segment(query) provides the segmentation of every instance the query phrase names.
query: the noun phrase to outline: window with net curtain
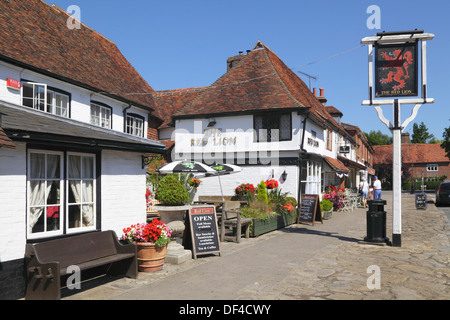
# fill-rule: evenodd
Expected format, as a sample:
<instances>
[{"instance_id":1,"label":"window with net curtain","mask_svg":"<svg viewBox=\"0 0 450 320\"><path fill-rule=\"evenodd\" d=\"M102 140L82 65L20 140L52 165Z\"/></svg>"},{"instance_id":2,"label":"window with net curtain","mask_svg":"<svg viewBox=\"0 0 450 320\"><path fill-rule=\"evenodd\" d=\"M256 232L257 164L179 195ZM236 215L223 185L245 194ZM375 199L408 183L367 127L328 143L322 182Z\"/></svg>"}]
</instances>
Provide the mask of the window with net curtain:
<instances>
[{"instance_id":1,"label":"window with net curtain","mask_svg":"<svg viewBox=\"0 0 450 320\"><path fill-rule=\"evenodd\" d=\"M67 153L67 163L65 167L68 179L64 180L64 152L56 152L30 151L29 162L28 187L29 219L29 236L33 238L51 236L78 231L95 227L95 155ZM64 190L67 190L67 195L64 195Z\"/></svg>"}]
</instances>

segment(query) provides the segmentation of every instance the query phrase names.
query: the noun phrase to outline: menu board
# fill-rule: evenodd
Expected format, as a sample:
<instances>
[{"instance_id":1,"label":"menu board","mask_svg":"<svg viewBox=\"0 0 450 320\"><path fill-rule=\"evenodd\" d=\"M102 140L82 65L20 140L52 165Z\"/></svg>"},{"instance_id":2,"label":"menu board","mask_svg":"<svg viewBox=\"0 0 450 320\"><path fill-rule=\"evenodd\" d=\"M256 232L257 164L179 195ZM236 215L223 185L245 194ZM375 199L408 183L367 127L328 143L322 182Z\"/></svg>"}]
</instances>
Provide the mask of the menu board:
<instances>
[{"instance_id":1,"label":"menu board","mask_svg":"<svg viewBox=\"0 0 450 320\"><path fill-rule=\"evenodd\" d=\"M415 197L415 203L416 209L421 209L426 210L427 208L427 195L425 194L416 194Z\"/></svg>"},{"instance_id":2,"label":"menu board","mask_svg":"<svg viewBox=\"0 0 450 320\"><path fill-rule=\"evenodd\" d=\"M196 259L198 255L218 253L220 254L220 244L217 223L215 208L214 206L193 206L189 211L188 215L186 218L186 223L184 239L185 248L193 249L193 258Z\"/></svg>"},{"instance_id":3,"label":"menu board","mask_svg":"<svg viewBox=\"0 0 450 320\"><path fill-rule=\"evenodd\" d=\"M305 194L301 196L300 211L297 221L297 223L309 223L314 225L315 221L319 221L323 223L322 217L319 200L319 195L313 195Z\"/></svg>"}]
</instances>

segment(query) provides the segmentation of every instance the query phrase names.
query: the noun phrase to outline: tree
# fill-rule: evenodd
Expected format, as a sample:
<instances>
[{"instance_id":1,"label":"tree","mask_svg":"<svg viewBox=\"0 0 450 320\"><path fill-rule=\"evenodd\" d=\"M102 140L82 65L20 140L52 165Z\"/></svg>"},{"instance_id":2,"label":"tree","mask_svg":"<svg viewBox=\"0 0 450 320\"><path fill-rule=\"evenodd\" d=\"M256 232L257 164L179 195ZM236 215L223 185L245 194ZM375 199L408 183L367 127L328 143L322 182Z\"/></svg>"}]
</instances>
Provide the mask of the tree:
<instances>
[{"instance_id":1,"label":"tree","mask_svg":"<svg viewBox=\"0 0 450 320\"><path fill-rule=\"evenodd\" d=\"M366 136L368 140L368 141L372 146L377 145L391 145L392 143L392 137L390 137L387 135L383 134L380 130L376 131L376 132L372 130L370 133L364 133Z\"/></svg>"},{"instance_id":2,"label":"tree","mask_svg":"<svg viewBox=\"0 0 450 320\"><path fill-rule=\"evenodd\" d=\"M428 129L424 123L425 122L421 122L421 124L419 125L415 123L413 125L413 131L411 143L416 144L421 143L426 144L424 143L429 143L430 140L434 139L434 135L429 133L428 134Z\"/></svg>"},{"instance_id":3,"label":"tree","mask_svg":"<svg viewBox=\"0 0 450 320\"><path fill-rule=\"evenodd\" d=\"M450 158L450 127L446 128L443 134L444 141L442 142L441 146L445 151L448 158Z\"/></svg>"}]
</instances>

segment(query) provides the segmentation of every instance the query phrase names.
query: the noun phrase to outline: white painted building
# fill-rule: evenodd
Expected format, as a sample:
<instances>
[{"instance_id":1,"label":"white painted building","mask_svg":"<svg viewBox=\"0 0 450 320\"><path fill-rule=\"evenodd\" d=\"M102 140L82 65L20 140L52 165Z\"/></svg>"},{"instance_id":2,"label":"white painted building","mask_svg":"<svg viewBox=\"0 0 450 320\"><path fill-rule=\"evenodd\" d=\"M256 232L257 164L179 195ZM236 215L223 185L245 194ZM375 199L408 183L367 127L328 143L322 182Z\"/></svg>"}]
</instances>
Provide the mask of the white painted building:
<instances>
[{"instance_id":1,"label":"white painted building","mask_svg":"<svg viewBox=\"0 0 450 320\"><path fill-rule=\"evenodd\" d=\"M221 177L221 182L224 195L234 195L235 188L242 183L251 183L256 186L261 180L277 179L283 191L298 199L301 194L320 194L328 184L341 185L351 171L337 159L343 145L348 147L348 153L340 154L344 157L355 160L355 141L341 126L338 118L334 118L327 110L322 88L320 96L310 91L300 78L287 67L269 48L259 41L251 52L229 58L227 72L213 84L208 87L156 92L155 96L159 109L159 115L166 120L159 130L159 138L171 140L175 142L172 152L172 160L192 159L210 164L217 163L232 163L242 167L242 172ZM204 178L196 195L221 195L220 186L217 177Z\"/></svg>"},{"instance_id":2,"label":"white painted building","mask_svg":"<svg viewBox=\"0 0 450 320\"><path fill-rule=\"evenodd\" d=\"M151 96L153 90L137 73L112 42L82 24L81 30L71 30L65 25L69 15L57 7L35 0L0 2L0 24L2 28L2 43L0 50L0 132L8 137L16 147L0 143L0 257L0 299L20 298L25 295L24 258L26 244L95 231L114 230L120 237L124 227L146 220L146 173L142 158L148 153L163 153L164 145L148 138L156 129L148 126L154 106ZM151 93L138 98L125 94L136 91Z\"/></svg>"}]
</instances>

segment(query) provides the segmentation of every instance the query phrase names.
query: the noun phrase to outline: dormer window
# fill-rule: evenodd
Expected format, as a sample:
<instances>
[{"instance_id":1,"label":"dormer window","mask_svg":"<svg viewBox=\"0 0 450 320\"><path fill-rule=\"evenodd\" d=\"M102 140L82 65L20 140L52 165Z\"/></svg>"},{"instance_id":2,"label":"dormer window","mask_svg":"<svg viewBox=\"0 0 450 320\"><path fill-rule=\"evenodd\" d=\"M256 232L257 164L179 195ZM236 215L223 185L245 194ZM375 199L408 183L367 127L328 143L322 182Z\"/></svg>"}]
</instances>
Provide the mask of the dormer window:
<instances>
[{"instance_id":1,"label":"dormer window","mask_svg":"<svg viewBox=\"0 0 450 320\"><path fill-rule=\"evenodd\" d=\"M28 82L24 82L22 88L22 102L24 106L32 108L38 110L50 113L64 117L69 117L70 94L54 88L47 87L47 85L45 84Z\"/></svg>"},{"instance_id":2,"label":"dormer window","mask_svg":"<svg viewBox=\"0 0 450 320\"><path fill-rule=\"evenodd\" d=\"M104 104L97 102L91 102L91 124L105 128L111 129L112 127L111 114L112 116L112 108Z\"/></svg>"},{"instance_id":3,"label":"dormer window","mask_svg":"<svg viewBox=\"0 0 450 320\"><path fill-rule=\"evenodd\" d=\"M127 114L126 121L126 133L134 135L140 137L144 137L144 118L141 116L134 114Z\"/></svg>"}]
</instances>

